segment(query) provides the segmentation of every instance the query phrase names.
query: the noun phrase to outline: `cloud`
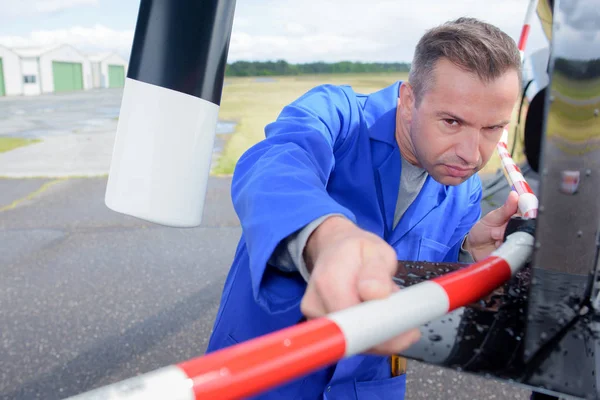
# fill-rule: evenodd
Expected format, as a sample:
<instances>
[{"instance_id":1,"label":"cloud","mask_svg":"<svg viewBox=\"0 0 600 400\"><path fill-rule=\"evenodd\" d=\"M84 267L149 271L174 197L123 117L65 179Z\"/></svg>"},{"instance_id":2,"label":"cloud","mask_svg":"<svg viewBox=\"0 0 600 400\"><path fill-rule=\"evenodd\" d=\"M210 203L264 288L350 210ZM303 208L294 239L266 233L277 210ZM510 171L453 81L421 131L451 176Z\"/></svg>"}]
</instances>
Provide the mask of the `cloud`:
<instances>
[{"instance_id":1,"label":"cloud","mask_svg":"<svg viewBox=\"0 0 600 400\"><path fill-rule=\"evenodd\" d=\"M460 16L469 16L479 18L496 25L506 32L517 42L519 38L528 2L520 0L454 0L450 2L435 0L421 0L408 3L389 0L372 0L368 3L361 0L304 0L300 2L284 2L272 0L262 0L260 8L256 4L240 5L236 11L228 61L248 60L285 59L292 62L353 60L351 61L379 61L396 62L410 61L417 42L427 29ZM529 40L527 52L547 45L536 18Z\"/></svg>"},{"instance_id":2,"label":"cloud","mask_svg":"<svg viewBox=\"0 0 600 400\"><path fill-rule=\"evenodd\" d=\"M98 3L98 0L38 0L34 2L34 10L41 13L52 12L58 11L82 5L94 5Z\"/></svg>"},{"instance_id":3,"label":"cloud","mask_svg":"<svg viewBox=\"0 0 600 400\"><path fill-rule=\"evenodd\" d=\"M284 59L290 62L299 62L313 60L332 61L354 59L372 59L378 51L385 49L387 43L369 38L354 38L339 34L316 34L285 36L281 35L252 35L242 32L233 32L230 46L229 61L242 60L267 60Z\"/></svg>"},{"instance_id":4,"label":"cloud","mask_svg":"<svg viewBox=\"0 0 600 400\"><path fill-rule=\"evenodd\" d=\"M294 22L289 22L285 25L285 29L288 34L293 35L303 35L308 33L308 32L305 26L301 24Z\"/></svg>"},{"instance_id":5,"label":"cloud","mask_svg":"<svg viewBox=\"0 0 600 400\"><path fill-rule=\"evenodd\" d=\"M84 5L94 5L98 4L98 0L21 0L17 1L13 0L0 0L0 7L2 10L3 17L12 17L22 16L30 14L41 14L57 12Z\"/></svg>"},{"instance_id":6,"label":"cloud","mask_svg":"<svg viewBox=\"0 0 600 400\"><path fill-rule=\"evenodd\" d=\"M0 44L9 47L42 46L67 43L85 52L108 51L118 51L123 57L128 58L133 40L134 33L133 29L119 31L111 29L103 25L98 24L90 27L75 26L67 29L51 30L39 30L31 32L28 36L0 36Z\"/></svg>"},{"instance_id":7,"label":"cloud","mask_svg":"<svg viewBox=\"0 0 600 400\"><path fill-rule=\"evenodd\" d=\"M249 0L237 4L228 56L228 62L240 60L269 60L284 59L289 62L334 61L348 60L353 61L410 62L417 41L427 29L451 19L461 16L477 17L498 26L518 41L528 2L521 0L454 0L450 2L439 0L422 0L406 3L395 0L372 0L368 3L362 0L306 0L298 1L262 0L258 2ZM0 36L0 43L10 46L41 45L60 43L69 43L85 51L101 51L118 50L124 57L128 57L133 39L134 26L127 30L115 30L106 25L98 24L93 26L78 26L57 30L36 30L25 36ZM27 0L28 4L44 3L47 10L69 7L92 2L96 0ZM536 20L529 39L528 52L547 45Z\"/></svg>"}]
</instances>

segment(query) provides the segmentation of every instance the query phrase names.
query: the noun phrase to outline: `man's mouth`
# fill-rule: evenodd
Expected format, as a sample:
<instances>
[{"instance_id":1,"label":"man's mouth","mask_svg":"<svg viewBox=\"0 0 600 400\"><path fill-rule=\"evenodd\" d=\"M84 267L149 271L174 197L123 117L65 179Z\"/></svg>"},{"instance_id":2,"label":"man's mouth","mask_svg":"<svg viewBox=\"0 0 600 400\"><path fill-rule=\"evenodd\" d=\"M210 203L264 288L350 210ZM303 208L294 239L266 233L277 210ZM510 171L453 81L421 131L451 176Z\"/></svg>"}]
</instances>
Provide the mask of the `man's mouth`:
<instances>
[{"instance_id":1,"label":"man's mouth","mask_svg":"<svg viewBox=\"0 0 600 400\"><path fill-rule=\"evenodd\" d=\"M448 165L444 165L445 168L448 175L454 177L463 178L468 176L473 173L473 168L465 168L454 166Z\"/></svg>"}]
</instances>

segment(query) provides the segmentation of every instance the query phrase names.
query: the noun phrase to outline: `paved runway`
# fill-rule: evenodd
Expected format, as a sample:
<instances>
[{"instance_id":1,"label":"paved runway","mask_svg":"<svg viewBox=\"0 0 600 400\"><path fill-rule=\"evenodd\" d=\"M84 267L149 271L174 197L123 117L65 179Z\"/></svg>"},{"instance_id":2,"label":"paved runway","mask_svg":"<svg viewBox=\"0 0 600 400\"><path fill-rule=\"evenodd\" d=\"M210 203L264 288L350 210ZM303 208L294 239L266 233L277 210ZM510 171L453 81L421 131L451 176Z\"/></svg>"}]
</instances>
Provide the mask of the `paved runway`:
<instances>
[{"instance_id":1,"label":"paved runway","mask_svg":"<svg viewBox=\"0 0 600 400\"><path fill-rule=\"evenodd\" d=\"M24 197L24 185L33 190L46 184L46 189L0 213L0 240L1 245L0 282L0 399L57 399L202 354L217 310L220 292L240 233L239 223L229 201L229 179L211 178L203 225L197 229L177 229L158 226L112 212L102 204L106 178L82 178L61 180L0 180L0 204L13 203L7 196L14 192L14 201ZM409 361L409 399L526 399L529 392L506 384Z\"/></svg>"},{"instance_id":2,"label":"paved runway","mask_svg":"<svg viewBox=\"0 0 600 400\"><path fill-rule=\"evenodd\" d=\"M0 97L0 137L15 137L29 139L39 139L40 143L36 143L5 153L0 153L0 177L62 177L85 176L105 176L109 170L117 127L122 94L122 89L97 89L83 92L47 94L29 97ZM221 151L226 135L232 132L235 124L228 122L219 121L213 151L215 156Z\"/></svg>"}]
</instances>

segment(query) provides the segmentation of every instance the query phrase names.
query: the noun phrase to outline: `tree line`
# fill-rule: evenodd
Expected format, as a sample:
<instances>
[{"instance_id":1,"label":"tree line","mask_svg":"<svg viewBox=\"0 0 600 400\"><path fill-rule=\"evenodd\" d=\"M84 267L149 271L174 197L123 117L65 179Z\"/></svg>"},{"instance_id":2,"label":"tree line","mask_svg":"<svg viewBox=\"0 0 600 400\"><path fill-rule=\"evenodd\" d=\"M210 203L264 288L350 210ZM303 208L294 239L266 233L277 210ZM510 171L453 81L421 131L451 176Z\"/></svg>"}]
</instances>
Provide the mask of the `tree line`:
<instances>
[{"instance_id":1,"label":"tree line","mask_svg":"<svg viewBox=\"0 0 600 400\"><path fill-rule=\"evenodd\" d=\"M367 63L346 61L331 63L319 62L296 64L289 63L284 60L276 61L238 61L227 64L225 72L226 76L273 76L288 75L321 74L356 73L406 72L409 72L410 64L406 63Z\"/></svg>"},{"instance_id":2,"label":"tree line","mask_svg":"<svg viewBox=\"0 0 600 400\"><path fill-rule=\"evenodd\" d=\"M557 71L562 73L571 79L580 80L587 80L600 78L600 59L580 60L574 60L562 58L557 58L554 62L554 69Z\"/></svg>"}]
</instances>

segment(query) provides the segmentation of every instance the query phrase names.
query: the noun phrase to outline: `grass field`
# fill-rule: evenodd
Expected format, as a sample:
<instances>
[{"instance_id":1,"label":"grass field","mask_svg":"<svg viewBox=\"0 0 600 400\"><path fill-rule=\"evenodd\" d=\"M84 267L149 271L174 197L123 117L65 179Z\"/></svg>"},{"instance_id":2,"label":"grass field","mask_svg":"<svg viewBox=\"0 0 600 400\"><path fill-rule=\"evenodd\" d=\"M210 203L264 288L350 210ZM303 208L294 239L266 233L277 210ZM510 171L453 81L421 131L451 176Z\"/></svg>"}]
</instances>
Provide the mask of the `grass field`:
<instances>
[{"instance_id":1,"label":"grass field","mask_svg":"<svg viewBox=\"0 0 600 400\"><path fill-rule=\"evenodd\" d=\"M554 100L550 106L550 112L548 116L547 127L548 137L556 137L569 141L573 143L582 145L589 141L598 141L599 137L598 133L600 128L600 118L598 118L598 109L600 109L600 95L586 98L582 97L573 97L563 91L561 86L557 90L553 83Z\"/></svg>"},{"instance_id":2,"label":"grass field","mask_svg":"<svg viewBox=\"0 0 600 400\"><path fill-rule=\"evenodd\" d=\"M253 77L227 78L223 92L219 116L221 120L235 121L237 124L235 133L230 137L218 162L212 172L217 175L228 175L232 173L239 157L250 147L264 138L264 127L269 123L275 120L283 107L299 97L310 89L320 84L347 84L352 86L355 91L362 93L370 93L389 85L398 80L406 79L407 74L389 73L381 74L360 74L316 75L275 77L271 80L259 79ZM495 172L500 165L499 157L496 153L482 172ZM522 150L518 146L516 154ZM517 161L523 157L514 157ZM511 135L514 130L510 129Z\"/></svg>"},{"instance_id":3,"label":"grass field","mask_svg":"<svg viewBox=\"0 0 600 400\"><path fill-rule=\"evenodd\" d=\"M39 142L39 140L33 140L17 138L0 137L0 153L9 151L14 149L20 147Z\"/></svg>"},{"instance_id":4,"label":"grass field","mask_svg":"<svg viewBox=\"0 0 600 400\"><path fill-rule=\"evenodd\" d=\"M600 101L592 104L578 105L573 105L557 97L551 105L551 113L549 113L547 124L549 137L558 137L569 140L574 143L583 143L598 137L598 133L600 126L600 119L593 113L600 107Z\"/></svg>"},{"instance_id":5,"label":"grass field","mask_svg":"<svg viewBox=\"0 0 600 400\"><path fill-rule=\"evenodd\" d=\"M583 99L583 100L600 97L600 78L584 80L577 80L571 79L560 73L557 72L552 75L552 88L573 99Z\"/></svg>"}]
</instances>

